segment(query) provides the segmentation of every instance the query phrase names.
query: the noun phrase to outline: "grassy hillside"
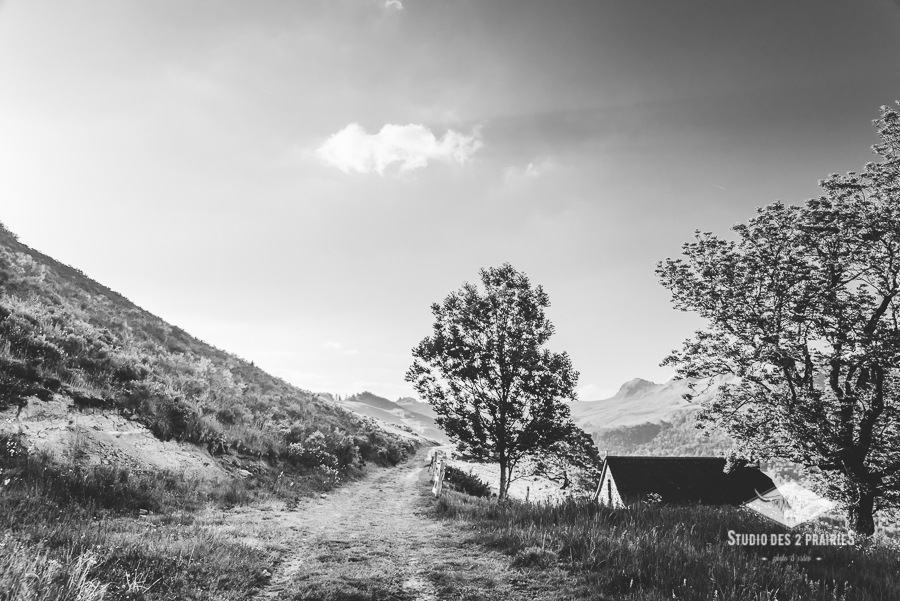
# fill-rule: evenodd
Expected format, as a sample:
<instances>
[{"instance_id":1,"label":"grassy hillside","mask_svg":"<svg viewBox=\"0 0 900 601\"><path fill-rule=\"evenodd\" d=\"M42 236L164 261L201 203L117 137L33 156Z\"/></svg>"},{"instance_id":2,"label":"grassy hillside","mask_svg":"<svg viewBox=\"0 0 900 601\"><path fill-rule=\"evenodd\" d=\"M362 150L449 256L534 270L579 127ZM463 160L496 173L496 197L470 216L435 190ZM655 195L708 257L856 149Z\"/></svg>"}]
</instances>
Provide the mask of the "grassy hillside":
<instances>
[{"instance_id":1,"label":"grassy hillside","mask_svg":"<svg viewBox=\"0 0 900 601\"><path fill-rule=\"evenodd\" d=\"M185 441L205 446L214 454L236 453L263 458L274 464L281 460L310 464L309 447L325 447L334 457L394 463L408 451L408 444L331 403L268 374L248 362L205 343L149 313L75 269L23 245L7 229L0 227L0 410L61 396L80 408L116 409L147 426L159 439ZM359 458L350 458L352 447L357 447Z\"/></svg>"},{"instance_id":2,"label":"grassy hillside","mask_svg":"<svg viewBox=\"0 0 900 601\"><path fill-rule=\"evenodd\" d=\"M142 309L78 271L24 245L0 225L0 549L0 600L201 599L245 599L266 582L282 549L281 532L224 530L205 509L247 504L297 503L301 497L327 492L342 481L362 475L365 463L396 464L416 449L411 439L384 432L372 422L270 375L242 359L208 345ZM108 441L140 440L140 436L156 443L156 452L177 454L191 448L218 481L127 464ZM62 431L83 451L51 456L39 450ZM102 464L85 453L78 440L85 431L107 446ZM149 446L138 447L137 459Z\"/></svg>"},{"instance_id":3,"label":"grassy hillside","mask_svg":"<svg viewBox=\"0 0 900 601\"><path fill-rule=\"evenodd\" d=\"M438 428L434 421L434 411L429 405L410 399L405 399L405 403L394 402L366 391L346 398L342 398L338 401L341 406L357 414L378 420L379 425L398 429L431 442L447 444L449 439L445 432Z\"/></svg>"}]
</instances>

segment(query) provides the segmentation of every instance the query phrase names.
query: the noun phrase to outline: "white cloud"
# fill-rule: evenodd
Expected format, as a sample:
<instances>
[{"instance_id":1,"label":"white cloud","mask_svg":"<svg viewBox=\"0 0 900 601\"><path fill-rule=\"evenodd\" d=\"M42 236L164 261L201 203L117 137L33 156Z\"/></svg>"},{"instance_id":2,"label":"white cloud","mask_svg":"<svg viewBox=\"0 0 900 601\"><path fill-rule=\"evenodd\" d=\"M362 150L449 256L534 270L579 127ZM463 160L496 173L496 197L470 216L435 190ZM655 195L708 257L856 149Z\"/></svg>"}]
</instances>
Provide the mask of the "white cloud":
<instances>
[{"instance_id":1,"label":"white cloud","mask_svg":"<svg viewBox=\"0 0 900 601\"><path fill-rule=\"evenodd\" d=\"M524 167L520 167L510 166L503 170L503 174L504 180L508 183L512 183L523 180L531 180L536 179L555 167L555 164L549 157L538 162L530 162Z\"/></svg>"},{"instance_id":2,"label":"white cloud","mask_svg":"<svg viewBox=\"0 0 900 601\"><path fill-rule=\"evenodd\" d=\"M375 172L382 175L388 166L398 162L400 172L423 168L432 160L464 164L483 146L477 127L470 136L449 130L439 139L425 126L416 124L402 125L387 124L376 134L369 134L358 123L352 123L330 137L315 152L326 164L336 167L347 173L354 171L361 173Z\"/></svg>"},{"instance_id":3,"label":"white cloud","mask_svg":"<svg viewBox=\"0 0 900 601\"><path fill-rule=\"evenodd\" d=\"M337 351L345 355L355 355L359 353L359 351L355 349L345 349L341 343L333 341L326 341L323 346L327 348L332 350Z\"/></svg>"},{"instance_id":4,"label":"white cloud","mask_svg":"<svg viewBox=\"0 0 900 601\"><path fill-rule=\"evenodd\" d=\"M403 10L403 4L398 0L386 0L384 7L387 9L399 10Z\"/></svg>"}]
</instances>

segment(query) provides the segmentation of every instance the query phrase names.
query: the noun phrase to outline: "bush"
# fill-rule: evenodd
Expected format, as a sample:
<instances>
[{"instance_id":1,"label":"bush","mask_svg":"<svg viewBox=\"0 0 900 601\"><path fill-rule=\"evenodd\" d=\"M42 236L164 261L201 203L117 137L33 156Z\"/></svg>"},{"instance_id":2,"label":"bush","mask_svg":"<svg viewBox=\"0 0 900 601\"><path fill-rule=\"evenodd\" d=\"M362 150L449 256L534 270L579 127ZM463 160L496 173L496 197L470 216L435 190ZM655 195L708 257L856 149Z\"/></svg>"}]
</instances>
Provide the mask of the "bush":
<instances>
[{"instance_id":1,"label":"bush","mask_svg":"<svg viewBox=\"0 0 900 601\"><path fill-rule=\"evenodd\" d=\"M337 468L338 464L338 459L329 452L325 436L318 430L311 434L301 443L298 442L290 443L288 447L288 455L291 460L301 466L311 469L321 467Z\"/></svg>"},{"instance_id":2,"label":"bush","mask_svg":"<svg viewBox=\"0 0 900 601\"><path fill-rule=\"evenodd\" d=\"M445 483L453 490L477 497L489 497L491 494L490 486L471 472L464 472L457 468L447 465L445 473Z\"/></svg>"}]
</instances>

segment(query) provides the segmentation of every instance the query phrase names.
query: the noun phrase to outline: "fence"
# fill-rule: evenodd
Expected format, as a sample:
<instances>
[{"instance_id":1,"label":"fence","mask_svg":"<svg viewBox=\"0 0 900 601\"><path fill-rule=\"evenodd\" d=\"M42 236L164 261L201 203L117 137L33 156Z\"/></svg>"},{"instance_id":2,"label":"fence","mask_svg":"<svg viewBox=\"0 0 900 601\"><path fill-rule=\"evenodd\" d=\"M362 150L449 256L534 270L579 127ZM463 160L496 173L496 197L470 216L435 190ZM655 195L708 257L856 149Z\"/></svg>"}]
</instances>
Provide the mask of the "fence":
<instances>
[{"instance_id":1,"label":"fence","mask_svg":"<svg viewBox=\"0 0 900 601\"><path fill-rule=\"evenodd\" d=\"M447 455L444 451L436 450L431 456L429 471L432 475L432 479L433 483L432 492L435 496L440 496L442 490L447 464Z\"/></svg>"}]
</instances>

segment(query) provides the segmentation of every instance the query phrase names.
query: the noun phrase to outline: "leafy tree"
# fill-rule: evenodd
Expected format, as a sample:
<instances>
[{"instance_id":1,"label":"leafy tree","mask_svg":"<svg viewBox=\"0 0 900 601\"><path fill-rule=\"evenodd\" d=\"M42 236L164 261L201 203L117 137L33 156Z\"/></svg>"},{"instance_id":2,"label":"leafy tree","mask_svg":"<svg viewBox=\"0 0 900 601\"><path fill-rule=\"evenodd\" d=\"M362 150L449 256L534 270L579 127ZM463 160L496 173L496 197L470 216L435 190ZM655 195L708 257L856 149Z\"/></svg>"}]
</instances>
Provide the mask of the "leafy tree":
<instances>
[{"instance_id":1,"label":"leafy tree","mask_svg":"<svg viewBox=\"0 0 900 601\"><path fill-rule=\"evenodd\" d=\"M527 475L543 477L560 485L560 490L592 492L596 486L600 476L602 465L602 460L591 436L573 424L570 424L569 431L565 437L552 444L549 448L534 454L526 455L522 464L522 472Z\"/></svg>"},{"instance_id":2,"label":"leafy tree","mask_svg":"<svg viewBox=\"0 0 900 601\"><path fill-rule=\"evenodd\" d=\"M740 443L735 455L748 459L783 458L808 466L828 495L844 504L851 526L858 534L872 535L875 511L900 505L900 327L900 176L900 115L886 106L875 123L881 141L873 149L883 160L867 164L861 173L831 176L819 183L824 194L797 207L776 203L757 210L756 218L734 227L736 242L697 232L696 241L683 246L684 259L666 259L656 270L678 309L699 313L709 324L664 361L686 378L709 378L723 373L739 376L737 384L722 386L717 396L700 413L701 420L722 426Z\"/></svg>"},{"instance_id":3,"label":"leafy tree","mask_svg":"<svg viewBox=\"0 0 900 601\"><path fill-rule=\"evenodd\" d=\"M431 403L437 413L436 422L467 456L477 461L498 463L500 467L499 498L505 498L516 466L527 455L547 451L570 434L572 426L568 405L562 400L576 398L574 390L578 375L566 353L554 353L543 347L555 330L543 312L551 303L541 286L532 287L527 277L507 263L499 267L479 271L484 291L469 283L432 306L434 316L433 333L412 350L415 360L405 376L420 395Z\"/></svg>"}]
</instances>

